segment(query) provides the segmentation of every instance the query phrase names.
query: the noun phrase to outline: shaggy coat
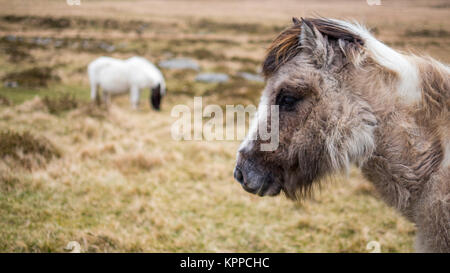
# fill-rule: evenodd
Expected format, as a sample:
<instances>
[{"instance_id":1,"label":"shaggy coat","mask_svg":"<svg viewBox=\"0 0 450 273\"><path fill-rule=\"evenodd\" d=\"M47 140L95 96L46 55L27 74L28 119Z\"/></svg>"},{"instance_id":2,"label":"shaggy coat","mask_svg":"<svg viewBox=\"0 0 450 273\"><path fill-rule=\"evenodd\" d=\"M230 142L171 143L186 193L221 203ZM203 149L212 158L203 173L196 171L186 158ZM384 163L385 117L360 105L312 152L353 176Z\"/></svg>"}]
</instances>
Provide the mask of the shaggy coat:
<instances>
[{"instance_id":1,"label":"shaggy coat","mask_svg":"<svg viewBox=\"0 0 450 273\"><path fill-rule=\"evenodd\" d=\"M318 184L322 178L348 169L351 164L358 165L367 179L373 183L386 203L394 207L417 226L416 250L422 252L450 252L450 68L432 59L402 54L388 47L373 37L363 26L342 21L320 18L298 20L294 18L294 24L285 30L272 42L262 68L267 81L253 126L238 152L235 177L247 191L261 195L276 195L282 191L291 199L302 198L310 193L312 186ZM260 148L262 142L255 136L262 116L269 115L262 106L279 105L279 148L272 152L262 152Z\"/></svg>"}]
</instances>

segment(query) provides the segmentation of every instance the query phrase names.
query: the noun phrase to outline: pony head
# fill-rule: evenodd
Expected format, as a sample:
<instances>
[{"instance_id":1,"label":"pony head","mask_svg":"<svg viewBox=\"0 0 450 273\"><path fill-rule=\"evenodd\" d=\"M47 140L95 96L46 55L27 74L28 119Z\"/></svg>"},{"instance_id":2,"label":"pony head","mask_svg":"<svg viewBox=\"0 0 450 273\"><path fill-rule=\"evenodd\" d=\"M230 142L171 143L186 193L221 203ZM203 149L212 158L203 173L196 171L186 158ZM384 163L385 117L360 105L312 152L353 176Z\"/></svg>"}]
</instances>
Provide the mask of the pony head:
<instances>
[{"instance_id":1,"label":"pony head","mask_svg":"<svg viewBox=\"0 0 450 273\"><path fill-rule=\"evenodd\" d=\"M337 21L325 19L294 19L294 24L282 32L273 42L269 49L262 68L266 78L266 86L263 92L256 117L247 138L242 144L238 152L234 176L246 191L260 195L276 195L283 191L289 198L296 199L310 192L311 186L321 178L333 172L348 168L349 164L364 162L372 153L375 147L374 129L377 125L377 120L370 106L354 85L355 80L363 81L359 73L372 65L370 58L366 58L366 51L363 38L356 32ZM274 105L278 107L279 146L275 151L262 151L261 146L264 142L258 137L248 138L257 134L256 129L262 125L262 120L271 120L271 112L262 110Z\"/></svg>"},{"instance_id":2,"label":"pony head","mask_svg":"<svg viewBox=\"0 0 450 273\"><path fill-rule=\"evenodd\" d=\"M149 99L150 103L155 110L160 110L160 106L162 98L163 94L164 96L164 92L163 88L159 82L156 86L151 88L151 91Z\"/></svg>"}]
</instances>

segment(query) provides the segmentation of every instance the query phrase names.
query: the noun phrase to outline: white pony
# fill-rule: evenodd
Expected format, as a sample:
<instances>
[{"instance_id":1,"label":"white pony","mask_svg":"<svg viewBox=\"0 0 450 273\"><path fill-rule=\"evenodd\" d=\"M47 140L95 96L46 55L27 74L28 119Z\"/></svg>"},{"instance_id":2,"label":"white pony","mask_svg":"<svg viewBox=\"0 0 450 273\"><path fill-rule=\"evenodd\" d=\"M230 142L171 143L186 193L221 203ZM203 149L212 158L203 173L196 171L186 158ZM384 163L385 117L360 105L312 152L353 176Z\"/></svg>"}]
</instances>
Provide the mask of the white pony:
<instances>
[{"instance_id":1,"label":"white pony","mask_svg":"<svg viewBox=\"0 0 450 273\"><path fill-rule=\"evenodd\" d=\"M140 90L144 88L151 88L150 102L154 109L159 110L162 97L166 92L166 87L164 77L158 68L150 62L141 57L132 57L126 60L122 60L109 57L100 57L88 64L88 72L91 90L91 98L94 102L97 99L99 88L101 88L106 105L109 105L111 95L116 95L125 93L129 91L131 104L135 110L138 106L140 94Z\"/></svg>"}]
</instances>

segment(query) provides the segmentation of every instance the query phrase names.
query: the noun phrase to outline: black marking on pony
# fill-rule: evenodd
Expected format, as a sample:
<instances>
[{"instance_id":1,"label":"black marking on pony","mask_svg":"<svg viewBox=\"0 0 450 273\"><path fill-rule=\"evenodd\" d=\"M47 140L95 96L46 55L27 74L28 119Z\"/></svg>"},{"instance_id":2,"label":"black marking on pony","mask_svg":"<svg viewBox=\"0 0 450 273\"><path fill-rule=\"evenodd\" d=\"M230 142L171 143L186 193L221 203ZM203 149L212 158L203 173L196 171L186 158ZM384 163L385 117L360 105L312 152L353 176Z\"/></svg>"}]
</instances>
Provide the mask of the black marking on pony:
<instances>
[{"instance_id":1,"label":"black marking on pony","mask_svg":"<svg viewBox=\"0 0 450 273\"><path fill-rule=\"evenodd\" d=\"M159 83L156 87L152 88L151 87L151 92L149 100L151 105L152 105L153 109L158 110L160 110L161 98L162 100L161 91L161 86Z\"/></svg>"}]
</instances>

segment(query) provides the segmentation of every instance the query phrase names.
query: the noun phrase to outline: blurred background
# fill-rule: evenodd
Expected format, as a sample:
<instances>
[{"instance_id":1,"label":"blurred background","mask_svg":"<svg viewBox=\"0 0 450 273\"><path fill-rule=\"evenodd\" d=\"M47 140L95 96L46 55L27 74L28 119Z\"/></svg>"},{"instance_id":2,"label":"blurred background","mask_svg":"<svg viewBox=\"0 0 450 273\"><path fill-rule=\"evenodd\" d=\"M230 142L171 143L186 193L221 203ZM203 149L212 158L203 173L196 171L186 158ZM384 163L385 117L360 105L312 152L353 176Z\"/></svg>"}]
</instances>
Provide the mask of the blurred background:
<instances>
[{"instance_id":1,"label":"blurred background","mask_svg":"<svg viewBox=\"0 0 450 273\"><path fill-rule=\"evenodd\" d=\"M429 55L443 62L450 62L450 1L382 1L351 0L345 1L235 0L143 1L59 0L1 1L0 22L0 252L64 252L69 241L79 242L82 251L93 252L367 252L366 245L372 240L378 241L383 252L408 252L413 250L414 227L381 201L370 184L354 168L349 175L329 182L312 199L302 203L294 203L281 196L274 198L253 196L242 190L232 176L238 141L176 141L171 138L170 128L175 119L169 114L175 104L193 105L193 96L203 96L203 104L257 104L264 82L259 72L266 48L277 34L290 24L292 16L303 17L319 16L356 20L367 25L378 38L393 48L411 53ZM143 56L160 67L167 81L167 93L160 112L150 110L147 90L141 94L140 110L131 110L128 95L113 99L110 109L90 104L87 64L101 55L124 59L135 55ZM224 74L220 81L205 82L197 77L204 73Z\"/></svg>"}]
</instances>

